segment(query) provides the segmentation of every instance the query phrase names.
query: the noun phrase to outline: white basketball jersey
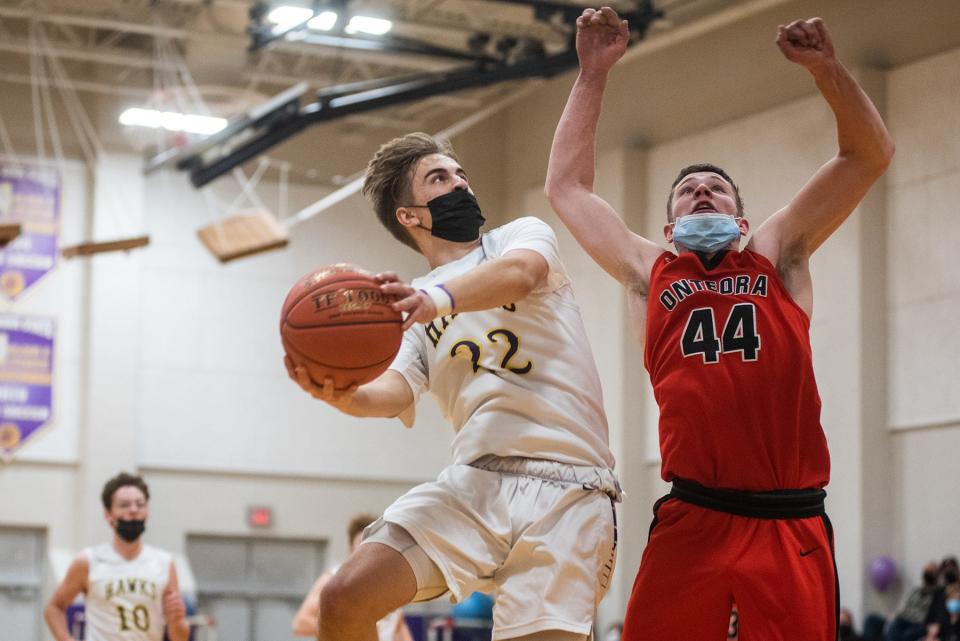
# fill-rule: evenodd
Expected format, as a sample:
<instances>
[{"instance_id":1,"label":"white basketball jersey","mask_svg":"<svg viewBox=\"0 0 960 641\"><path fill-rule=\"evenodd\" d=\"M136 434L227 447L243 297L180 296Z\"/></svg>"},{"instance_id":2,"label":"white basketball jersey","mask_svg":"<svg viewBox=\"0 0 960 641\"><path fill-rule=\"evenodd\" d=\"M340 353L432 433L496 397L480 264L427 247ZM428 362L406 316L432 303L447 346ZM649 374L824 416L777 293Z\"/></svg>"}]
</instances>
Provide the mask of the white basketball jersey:
<instances>
[{"instance_id":1,"label":"white basketball jersey","mask_svg":"<svg viewBox=\"0 0 960 641\"><path fill-rule=\"evenodd\" d=\"M86 641L162 641L165 623L162 608L162 597L170 576L171 554L145 544L136 560L127 560L120 556L108 542L83 551L89 562L88 589L85 599Z\"/></svg>"},{"instance_id":2,"label":"white basketball jersey","mask_svg":"<svg viewBox=\"0 0 960 641\"><path fill-rule=\"evenodd\" d=\"M569 280L559 258L555 233L544 221L526 216L482 235L480 246L462 258L439 267L411 284L416 288L446 282L489 260L515 249L534 250L546 259L550 272L545 282L523 300L489 310L461 313L439 318L425 325L417 324L405 332L401 349L391 368L404 375L418 399L424 388L429 388L456 432L452 446L454 463L466 464L488 454L548 459L572 464L613 467L614 460L608 446L608 431L598 374Z\"/></svg>"}]
</instances>

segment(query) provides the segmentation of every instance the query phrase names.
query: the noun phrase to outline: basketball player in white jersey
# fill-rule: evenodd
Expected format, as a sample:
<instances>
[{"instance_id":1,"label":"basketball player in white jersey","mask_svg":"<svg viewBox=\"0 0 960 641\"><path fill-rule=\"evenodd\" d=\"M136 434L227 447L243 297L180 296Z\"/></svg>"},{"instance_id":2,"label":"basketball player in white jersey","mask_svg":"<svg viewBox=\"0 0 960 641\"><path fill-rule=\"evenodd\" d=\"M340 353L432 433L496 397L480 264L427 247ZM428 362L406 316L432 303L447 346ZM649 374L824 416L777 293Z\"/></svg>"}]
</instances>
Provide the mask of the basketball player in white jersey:
<instances>
[{"instance_id":1,"label":"basketball player in white jersey","mask_svg":"<svg viewBox=\"0 0 960 641\"><path fill-rule=\"evenodd\" d=\"M437 481L420 485L396 501L365 533L364 542L321 591L320 641L375 641L375 621L407 602L432 599L449 591L456 602L476 591L495 593L493 640L576 641L589 636L596 608L606 591L615 562L616 540L615 505L621 495L614 475L598 376L579 312L550 227L536 218L522 218L481 234L484 219L464 171L448 145L418 132L384 144L369 164L364 189L379 218L396 239L423 254L433 271L407 286L393 274L381 274L382 289L401 298L395 307L408 314L402 348L390 369L372 383L343 391L334 390L330 379L319 385L287 359L291 376L307 391L352 416L404 417L409 425L419 393L429 387L454 430L453 464L443 470Z\"/></svg>"},{"instance_id":2,"label":"basketball player in white jersey","mask_svg":"<svg viewBox=\"0 0 960 641\"><path fill-rule=\"evenodd\" d=\"M143 543L141 538L148 515L149 489L141 477L121 472L106 483L101 496L105 511L105 519L114 531L112 542L83 550L73 562L45 608L44 616L53 637L58 641L74 641L67 627L66 610L78 594L85 594L85 641L162 641L165 623L170 641L186 641L189 636L189 626L185 619L185 609L180 595L175 567L169 553Z\"/></svg>"}]
</instances>

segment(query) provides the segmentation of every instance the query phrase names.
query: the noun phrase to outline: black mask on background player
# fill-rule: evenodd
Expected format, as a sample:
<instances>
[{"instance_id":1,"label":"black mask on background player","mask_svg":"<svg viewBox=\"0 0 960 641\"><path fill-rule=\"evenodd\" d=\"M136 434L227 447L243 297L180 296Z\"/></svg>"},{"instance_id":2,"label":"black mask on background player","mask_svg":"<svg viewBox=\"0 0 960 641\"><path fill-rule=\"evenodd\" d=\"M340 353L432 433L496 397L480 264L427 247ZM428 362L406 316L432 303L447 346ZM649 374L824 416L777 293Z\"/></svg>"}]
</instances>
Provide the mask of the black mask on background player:
<instances>
[{"instance_id":1,"label":"black mask on background player","mask_svg":"<svg viewBox=\"0 0 960 641\"><path fill-rule=\"evenodd\" d=\"M118 519L115 529L116 533L124 540L128 542L132 542L138 539L145 530L145 520L128 520Z\"/></svg>"},{"instance_id":2,"label":"black mask on background player","mask_svg":"<svg viewBox=\"0 0 960 641\"><path fill-rule=\"evenodd\" d=\"M432 221L432 226L429 230L433 236L453 242L467 242L476 240L479 236L479 231L485 221L476 198L473 194L464 189L456 189L448 193L437 197L427 202L427 207L431 213Z\"/></svg>"}]
</instances>

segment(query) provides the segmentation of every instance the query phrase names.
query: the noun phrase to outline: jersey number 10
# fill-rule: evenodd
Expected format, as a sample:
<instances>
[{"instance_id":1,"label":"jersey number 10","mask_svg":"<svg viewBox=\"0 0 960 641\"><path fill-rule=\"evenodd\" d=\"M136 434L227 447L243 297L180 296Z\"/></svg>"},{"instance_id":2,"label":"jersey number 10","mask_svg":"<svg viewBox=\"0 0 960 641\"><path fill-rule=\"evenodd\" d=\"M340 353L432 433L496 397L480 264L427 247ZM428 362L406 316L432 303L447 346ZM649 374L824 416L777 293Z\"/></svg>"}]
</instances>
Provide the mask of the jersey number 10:
<instances>
[{"instance_id":1,"label":"jersey number 10","mask_svg":"<svg viewBox=\"0 0 960 641\"><path fill-rule=\"evenodd\" d=\"M692 310L688 319L681 338L681 350L684 357L701 355L704 363L719 363L721 353L740 352L743 361L756 361L761 342L756 330L756 315L755 306L751 303L737 303L732 308L719 338L712 308L706 307Z\"/></svg>"},{"instance_id":2,"label":"jersey number 10","mask_svg":"<svg viewBox=\"0 0 960 641\"><path fill-rule=\"evenodd\" d=\"M116 605L120 620L120 631L128 631L134 628L143 631L148 631L150 626L149 616L149 612L145 606L141 604L136 606L129 610L120 605Z\"/></svg>"}]
</instances>

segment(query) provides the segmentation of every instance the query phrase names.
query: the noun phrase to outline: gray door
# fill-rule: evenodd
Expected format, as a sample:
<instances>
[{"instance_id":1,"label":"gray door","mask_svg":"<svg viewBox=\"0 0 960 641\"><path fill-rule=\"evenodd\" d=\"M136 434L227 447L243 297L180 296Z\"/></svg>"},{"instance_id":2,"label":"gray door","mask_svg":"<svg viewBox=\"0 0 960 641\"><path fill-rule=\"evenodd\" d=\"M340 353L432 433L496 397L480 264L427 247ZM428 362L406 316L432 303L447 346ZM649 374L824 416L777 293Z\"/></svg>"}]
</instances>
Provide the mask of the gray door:
<instances>
[{"instance_id":1,"label":"gray door","mask_svg":"<svg viewBox=\"0 0 960 641\"><path fill-rule=\"evenodd\" d=\"M42 572L45 544L45 533L41 530L22 528L0 527L0 621L0 641L39 641L41 637L42 614L41 591Z\"/></svg>"},{"instance_id":2,"label":"gray door","mask_svg":"<svg viewBox=\"0 0 960 641\"><path fill-rule=\"evenodd\" d=\"M324 567L325 543L321 541L192 535L187 538L187 553L196 578L200 611L214 617L217 623L217 638L233 641L293 641L292 620L302 600Z\"/></svg>"}]
</instances>

